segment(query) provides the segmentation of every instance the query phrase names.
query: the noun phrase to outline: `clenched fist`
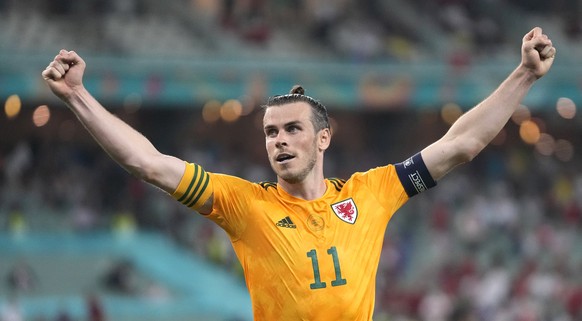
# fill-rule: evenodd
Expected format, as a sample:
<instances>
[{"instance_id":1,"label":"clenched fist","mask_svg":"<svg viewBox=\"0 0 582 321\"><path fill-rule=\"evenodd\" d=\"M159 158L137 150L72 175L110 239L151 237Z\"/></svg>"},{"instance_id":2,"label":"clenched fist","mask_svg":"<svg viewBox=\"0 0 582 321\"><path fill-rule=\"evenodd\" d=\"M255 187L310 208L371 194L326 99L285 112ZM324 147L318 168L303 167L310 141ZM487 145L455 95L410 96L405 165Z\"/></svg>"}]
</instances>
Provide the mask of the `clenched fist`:
<instances>
[{"instance_id":1,"label":"clenched fist","mask_svg":"<svg viewBox=\"0 0 582 321\"><path fill-rule=\"evenodd\" d=\"M543 76L547 73L554 61L556 50L548 36L543 33L541 28L535 27L523 37L522 50L522 65L532 72L537 79Z\"/></svg>"},{"instance_id":2,"label":"clenched fist","mask_svg":"<svg viewBox=\"0 0 582 321\"><path fill-rule=\"evenodd\" d=\"M47 83L54 94L60 98L66 101L74 92L83 88L82 80L85 68L85 62L75 51L68 51L63 49L56 55L54 59L46 68L42 73L42 76Z\"/></svg>"}]
</instances>

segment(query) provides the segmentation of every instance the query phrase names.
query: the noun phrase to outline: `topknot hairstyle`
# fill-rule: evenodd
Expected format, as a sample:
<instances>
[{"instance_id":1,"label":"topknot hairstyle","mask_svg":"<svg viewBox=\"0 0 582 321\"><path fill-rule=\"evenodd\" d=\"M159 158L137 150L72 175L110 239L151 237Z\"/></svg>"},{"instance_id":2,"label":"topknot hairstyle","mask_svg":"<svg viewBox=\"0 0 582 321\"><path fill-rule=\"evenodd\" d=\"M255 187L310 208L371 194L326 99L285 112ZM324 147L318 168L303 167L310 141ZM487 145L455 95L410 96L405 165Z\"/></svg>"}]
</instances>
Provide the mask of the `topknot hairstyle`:
<instances>
[{"instance_id":1,"label":"topknot hairstyle","mask_svg":"<svg viewBox=\"0 0 582 321\"><path fill-rule=\"evenodd\" d=\"M304 88L300 85L294 85L290 91L289 94L294 94L305 95L305 92Z\"/></svg>"},{"instance_id":2,"label":"topknot hairstyle","mask_svg":"<svg viewBox=\"0 0 582 321\"><path fill-rule=\"evenodd\" d=\"M304 102L310 105L312 110L312 122L316 132L326 128L330 130L330 126L328 117L327 108L317 100L309 96L305 95L305 89L300 85L294 85L288 94L284 95L277 95L269 98L267 102L262 108L266 109L270 107L277 106L299 102Z\"/></svg>"}]
</instances>

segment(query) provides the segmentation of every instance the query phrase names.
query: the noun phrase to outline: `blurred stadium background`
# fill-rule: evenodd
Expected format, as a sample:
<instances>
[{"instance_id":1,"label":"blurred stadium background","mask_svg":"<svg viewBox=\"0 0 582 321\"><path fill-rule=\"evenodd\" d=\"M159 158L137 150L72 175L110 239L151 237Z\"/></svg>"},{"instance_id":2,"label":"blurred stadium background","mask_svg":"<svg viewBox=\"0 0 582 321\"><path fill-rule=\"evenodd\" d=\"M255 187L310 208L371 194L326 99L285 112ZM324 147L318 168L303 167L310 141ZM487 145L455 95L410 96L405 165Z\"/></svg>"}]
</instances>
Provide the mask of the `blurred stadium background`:
<instances>
[{"instance_id":1,"label":"blurred stadium background","mask_svg":"<svg viewBox=\"0 0 582 321\"><path fill-rule=\"evenodd\" d=\"M487 96L518 63L522 36L536 24L551 36L559 56L551 73L537 83L505 129L478 158L449 175L433 190L410 201L389 225L379 272L375 320L468 320L555 321L582 320L582 207L581 118L576 108L582 103L582 3L578 0L545 1L505 0L365 0L197 0L145 1L0 0L0 98L5 105L0 120L0 320L219 321L251 320L250 304L239 266L224 233L208 221L186 210L161 192L130 177L102 152L68 110L49 93L39 74L61 47L77 51L87 60L86 86L113 112L146 135L163 152L198 162L210 171L239 175L253 181L275 180L266 161L258 107L270 95L286 93L296 82L328 106L333 121L334 142L326 157L327 177L348 177L352 172L403 160L441 136L460 114Z\"/></svg>"}]
</instances>

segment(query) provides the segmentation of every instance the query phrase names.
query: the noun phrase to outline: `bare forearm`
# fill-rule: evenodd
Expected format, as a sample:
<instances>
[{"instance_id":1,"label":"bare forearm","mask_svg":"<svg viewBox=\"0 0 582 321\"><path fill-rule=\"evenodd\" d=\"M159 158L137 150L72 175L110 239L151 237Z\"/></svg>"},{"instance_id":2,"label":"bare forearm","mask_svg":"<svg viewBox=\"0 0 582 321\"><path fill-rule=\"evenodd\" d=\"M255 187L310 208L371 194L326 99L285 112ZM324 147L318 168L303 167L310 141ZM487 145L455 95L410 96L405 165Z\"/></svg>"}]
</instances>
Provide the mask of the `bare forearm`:
<instances>
[{"instance_id":1,"label":"bare forearm","mask_svg":"<svg viewBox=\"0 0 582 321\"><path fill-rule=\"evenodd\" d=\"M173 193L180 181L186 166L183 161L175 157L161 154L145 137L108 111L84 88L82 80L86 65L84 61L76 52L62 49L59 53L41 74L43 78L53 93L65 102L76 115L88 131L109 155L130 173L164 190L169 193Z\"/></svg>"},{"instance_id":2,"label":"bare forearm","mask_svg":"<svg viewBox=\"0 0 582 321\"><path fill-rule=\"evenodd\" d=\"M65 99L66 103L75 114L88 131L105 151L118 163L125 169L136 177L143 179L169 192L173 191L179 181L183 166L183 162L175 158L161 154L151 143L147 138L107 110L86 90L82 89Z\"/></svg>"},{"instance_id":3,"label":"bare forearm","mask_svg":"<svg viewBox=\"0 0 582 321\"><path fill-rule=\"evenodd\" d=\"M154 155L158 153L154 146L142 135L118 118L105 109L92 95L85 90L81 90L67 99L66 103L79 119L88 131L107 153L116 161L131 173L138 174L140 159L146 155Z\"/></svg>"},{"instance_id":4,"label":"bare forearm","mask_svg":"<svg viewBox=\"0 0 582 321\"><path fill-rule=\"evenodd\" d=\"M481 152L498 134L506 124L537 78L526 69L521 66L512 72L492 94L476 106L459 118L442 138L422 151L422 155L429 170L434 179L438 180L455 167L471 160Z\"/></svg>"},{"instance_id":5,"label":"bare forearm","mask_svg":"<svg viewBox=\"0 0 582 321\"><path fill-rule=\"evenodd\" d=\"M535 75L526 69L520 66L511 73L508 77L491 95L461 117L455 122L446 135L457 139L461 142L467 142L476 149L475 154L482 150L486 145L490 143L506 124L532 86L536 79Z\"/></svg>"},{"instance_id":6,"label":"bare forearm","mask_svg":"<svg viewBox=\"0 0 582 321\"><path fill-rule=\"evenodd\" d=\"M552 66L556 52L550 39L543 33L541 28L535 27L523 37L521 51L521 63L491 95L457 120L445 135L441 139L422 150L422 156L427 167L435 181L441 178L452 169L458 165L471 160L500 132L517 108L536 80L544 76Z\"/></svg>"}]
</instances>

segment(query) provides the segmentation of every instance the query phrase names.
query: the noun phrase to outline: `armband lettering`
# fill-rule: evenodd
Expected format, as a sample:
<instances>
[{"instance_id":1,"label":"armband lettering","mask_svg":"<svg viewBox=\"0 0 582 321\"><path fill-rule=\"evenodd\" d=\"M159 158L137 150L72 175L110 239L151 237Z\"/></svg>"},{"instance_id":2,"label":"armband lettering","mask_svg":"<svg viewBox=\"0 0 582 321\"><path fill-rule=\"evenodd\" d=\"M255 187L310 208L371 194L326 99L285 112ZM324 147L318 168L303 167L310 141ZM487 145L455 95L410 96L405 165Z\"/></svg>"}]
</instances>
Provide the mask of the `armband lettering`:
<instances>
[{"instance_id":1,"label":"armband lettering","mask_svg":"<svg viewBox=\"0 0 582 321\"><path fill-rule=\"evenodd\" d=\"M401 163L395 164L397 174L408 196L411 197L437 185L427 168L423 160L420 152Z\"/></svg>"}]
</instances>

